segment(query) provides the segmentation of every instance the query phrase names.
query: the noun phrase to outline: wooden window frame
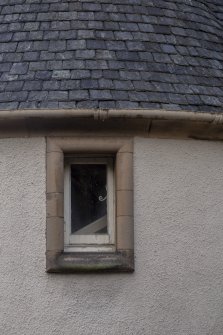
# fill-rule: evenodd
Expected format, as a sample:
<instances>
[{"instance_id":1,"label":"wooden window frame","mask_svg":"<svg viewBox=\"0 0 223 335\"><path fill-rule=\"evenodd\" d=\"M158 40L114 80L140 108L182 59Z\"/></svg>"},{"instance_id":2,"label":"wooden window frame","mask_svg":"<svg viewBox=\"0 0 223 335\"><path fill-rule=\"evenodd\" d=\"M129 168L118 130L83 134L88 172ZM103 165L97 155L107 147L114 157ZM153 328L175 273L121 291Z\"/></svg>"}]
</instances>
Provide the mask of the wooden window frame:
<instances>
[{"instance_id":1,"label":"wooden window frame","mask_svg":"<svg viewBox=\"0 0 223 335\"><path fill-rule=\"evenodd\" d=\"M46 197L47 214L46 223L46 272L99 272L104 271L109 272L130 272L134 271L134 246L133 213L133 142L132 138L122 137L84 137L47 137L46 178L47 176ZM67 251L64 245L64 157L67 155L99 155L103 156L110 155L114 156L115 164L114 170L115 178L115 227L116 231L115 242L115 248L111 251Z\"/></svg>"}]
</instances>

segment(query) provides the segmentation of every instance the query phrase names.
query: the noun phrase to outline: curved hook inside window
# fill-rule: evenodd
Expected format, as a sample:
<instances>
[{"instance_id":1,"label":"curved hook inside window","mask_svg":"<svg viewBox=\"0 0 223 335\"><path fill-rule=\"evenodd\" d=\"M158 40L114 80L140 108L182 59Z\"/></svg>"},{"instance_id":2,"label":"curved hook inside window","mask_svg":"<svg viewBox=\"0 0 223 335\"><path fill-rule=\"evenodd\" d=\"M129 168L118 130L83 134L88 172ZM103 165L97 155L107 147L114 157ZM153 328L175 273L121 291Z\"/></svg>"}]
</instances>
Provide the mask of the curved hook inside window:
<instances>
[{"instance_id":1,"label":"curved hook inside window","mask_svg":"<svg viewBox=\"0 0 223 335\"><path fill-rule=\"evenodd\" d=\"M103 202L104 201L107 199L107 184L105 187L106 191L106 195L104 197L101 195L98 197L99 201Z\"/></svg>"}]
</instances>

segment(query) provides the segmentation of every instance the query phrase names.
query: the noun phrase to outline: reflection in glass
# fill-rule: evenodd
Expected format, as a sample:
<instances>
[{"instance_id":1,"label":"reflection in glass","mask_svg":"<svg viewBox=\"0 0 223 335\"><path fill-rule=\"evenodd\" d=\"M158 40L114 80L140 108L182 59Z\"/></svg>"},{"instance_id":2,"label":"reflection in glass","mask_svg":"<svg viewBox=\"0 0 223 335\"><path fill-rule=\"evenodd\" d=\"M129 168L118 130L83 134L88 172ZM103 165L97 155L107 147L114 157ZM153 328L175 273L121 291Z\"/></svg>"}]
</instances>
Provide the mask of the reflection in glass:
<instances>
[{"instance_id":1,"label":"reflection in glass","mask_svg":"<svg viewBox=\"0 0 223 335\"><path fill-rule=\"evenodd\" d=\"M71 167L71 233L74 234L84 235L99 234L107 234L107 192L106 179L107 166L104 164L72 164Z\"/></svg>"}]
</instances>

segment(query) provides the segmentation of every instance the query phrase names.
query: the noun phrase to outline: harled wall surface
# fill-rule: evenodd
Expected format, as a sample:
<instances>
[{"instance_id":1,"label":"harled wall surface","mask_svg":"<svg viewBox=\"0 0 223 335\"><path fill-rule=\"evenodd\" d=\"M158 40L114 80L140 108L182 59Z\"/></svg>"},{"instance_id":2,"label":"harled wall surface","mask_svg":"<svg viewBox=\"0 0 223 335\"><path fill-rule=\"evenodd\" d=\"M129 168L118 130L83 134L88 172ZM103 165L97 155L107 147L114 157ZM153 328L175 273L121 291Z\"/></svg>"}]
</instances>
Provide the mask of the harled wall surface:
<instances>
[{"instance_id":1,"label":"harled wall surface","mask_svg":"<svg viewBox=\"0 0 223 335\"><path fill-rule=\"evenodd\" d=\"M40 335L44 334L51 335L111 335L222 335L223 323L223 242L223 230L222 226L223 210L222 202L223 194L223 147L221 142L146 139L135 138L134 173L135 195L134 209L135 213L135 247L136 265L134 274L58 275L45 273L45 220L46 216L45 199L45 140L41 137L27 139L4 139L0 140L0 301L0 335Z\"/></svg>"}]
</instances>

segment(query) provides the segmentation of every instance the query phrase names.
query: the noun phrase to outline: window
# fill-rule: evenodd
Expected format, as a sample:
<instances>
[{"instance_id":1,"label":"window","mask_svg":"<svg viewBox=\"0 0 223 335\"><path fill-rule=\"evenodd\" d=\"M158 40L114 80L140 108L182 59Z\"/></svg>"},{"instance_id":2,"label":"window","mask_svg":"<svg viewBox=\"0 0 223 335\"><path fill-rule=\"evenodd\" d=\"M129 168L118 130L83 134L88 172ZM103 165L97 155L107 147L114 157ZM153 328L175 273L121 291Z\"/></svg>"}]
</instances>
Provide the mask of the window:
<instances>
[{"instance_id":1,"label":"window","mask_svg":"<svg viewBox=\"0 0 223 335\"><path fill-rule=\"evenodd\" d=\"M131 138L89 137L52 137L47 139L47 205L46 252L47 272L107 271L134 271L133 241L133 170L132 163L133 151Z\"/></svg>"},{"instance_id":2,"label":"window","mask_svg":"<svg viewBox=\"0 0 223 335\"><path fill-rule=\"evenodd\" d=\"M64 251L111 251L115 250L115 208L114 185L114 177L113 158L109 157L79 157L65 156L65 169L64 174L65 178L64 191L64 208L65 230L65 240Z\"/></svg>"}]
</instances>

